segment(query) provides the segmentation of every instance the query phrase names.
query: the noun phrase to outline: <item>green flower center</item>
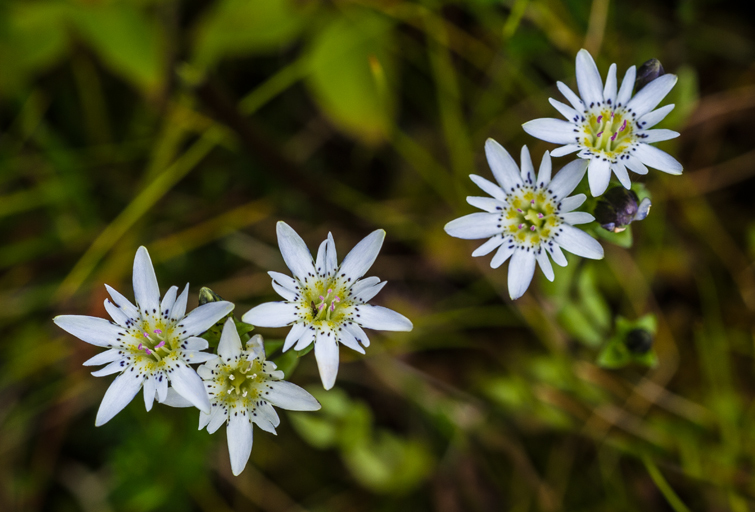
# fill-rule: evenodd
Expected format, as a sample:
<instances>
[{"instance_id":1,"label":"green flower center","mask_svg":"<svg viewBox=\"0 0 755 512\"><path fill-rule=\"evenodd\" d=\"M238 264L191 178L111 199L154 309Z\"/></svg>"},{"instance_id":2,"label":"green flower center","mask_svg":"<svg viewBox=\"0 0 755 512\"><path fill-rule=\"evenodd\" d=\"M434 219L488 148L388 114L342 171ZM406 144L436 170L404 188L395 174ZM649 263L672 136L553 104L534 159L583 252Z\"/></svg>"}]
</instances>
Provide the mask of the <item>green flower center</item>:
<instances>
[{"instance_id":1,"label":"green flower center","mask_svg":"<svg viewBox=\"0 0 755 512\"><path fill-rule=\"evenodd\" d=\"M263 371L262 365L258 360L250 361L242 360L237 367L229 371L225 385L224 391L226 395L245 398L254 399L258 397L258 384L262 383L265 379L265 375Z\"/></svg>"},{"instance_id":2,"label":"green flower center","mask_svg":"<svg viewBox=\"0 0 755 512\"><path fill-rule=\"evenodd\" d=\"M172 337L167 335L162 329L154 329L150 333L147 329L141 332L143 339L139 344L137 349L145 352L146 355L158 362L164 357L171 353L174 347L173 348L171 341Z\"/></svg>"},{"instance_id":3,"label":"green flower center","mask_svg":"<svg viewBox=\"0 0 755 512\"><path fill-rule=\"evenodd\" d=\"M634 123L629 121L622 109L616 113L609 110L604 110L596 116L595 114L590 115L584 126L585 132L584 145L588 148L608 154L610 156L621 153L628 148L634 139L633 134L633 127Z\"/></svg>"},{"instance_id":4,"label":"green flower center","mask_svg":"<svg viewBox=\"0 0 755 512\"><path fill-rule=\"evenodd\" d=\"M508 224L503 233L509 232L518 243L528 243L534 246L551 237L554 229L560 224L560 219L556 214L557 207L552 199L541 190L537 192L531 189L524 189L519 197L511 198L508 209L504 213L504 221Z\"/></svg>"}]
</instances>

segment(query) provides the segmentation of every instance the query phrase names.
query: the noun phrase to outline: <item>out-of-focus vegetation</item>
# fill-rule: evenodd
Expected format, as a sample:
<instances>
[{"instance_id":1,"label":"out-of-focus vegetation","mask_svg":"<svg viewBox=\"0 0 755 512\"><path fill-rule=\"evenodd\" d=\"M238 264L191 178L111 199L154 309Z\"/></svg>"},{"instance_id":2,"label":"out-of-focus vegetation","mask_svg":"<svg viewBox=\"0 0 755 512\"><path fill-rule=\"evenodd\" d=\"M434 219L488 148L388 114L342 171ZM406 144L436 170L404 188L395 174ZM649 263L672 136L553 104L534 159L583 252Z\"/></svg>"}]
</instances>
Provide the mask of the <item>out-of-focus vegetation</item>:
<instances>
[{"instance_id":1,"label":"out-of-focus vegetation","mask_svg":"<svg viewBox=\"0 0 755 512\"><path fill-rule=\"evenodd\" d=\"M753 336L755 228L754 203L755 23L737 2L699 0L615 2L604 0L348 1L282 0L6 0L0 11L0 510L109 511L353 510L526 511L745 511L755 508L755 433ZM331 230L342 255L372 229L386 228L387 242L371 273L390 281L376 301L404 313L416 324L413 333L376 333L365 357L343 349L337 389L323 393L312 355L286 362L292 381L313 391L324 405L320 412L285 414L277 437L257 431L250 464L238 479L230 471L224 433L196 432L198 412L157 406L147 415L138 397L110 423L95 429L94 414L111 378L93 378L81 363L99 350L55 329L51 317L63 313L104 315L105 282L130 295L131 260L138 245L149 247L163 289L190 281L195 298L203 285L237 304L237 314L274 297L266 270L286 271L275 242L275 221L289 221L313 248ZM573 257L550 284L540 274L523 298L512 304L506 292L506 269L490 270L488 258L470 258L475 243L450 238L441 229L447 221L474 210L463 199L474 190L467 174L490 175L481 148L493 136L515 155L526 142L537 160L550 145L524 135L522 122L556 114L547 101L558 79L574 86L574 55L583 46L592 52L604 74L612 61L622 70L654 57L680 79L668 100L677 107L661 126L682 132L681 138L660 145L686 165L681 178L652 171L642 181L655 204L648 218L616 238L604 232L605 260L591 263ZM599 367L598 356L637 324L656 328L651 355L613 371ZM282 330L257 330L274 340Z\"/></svg>"}]
</instances>

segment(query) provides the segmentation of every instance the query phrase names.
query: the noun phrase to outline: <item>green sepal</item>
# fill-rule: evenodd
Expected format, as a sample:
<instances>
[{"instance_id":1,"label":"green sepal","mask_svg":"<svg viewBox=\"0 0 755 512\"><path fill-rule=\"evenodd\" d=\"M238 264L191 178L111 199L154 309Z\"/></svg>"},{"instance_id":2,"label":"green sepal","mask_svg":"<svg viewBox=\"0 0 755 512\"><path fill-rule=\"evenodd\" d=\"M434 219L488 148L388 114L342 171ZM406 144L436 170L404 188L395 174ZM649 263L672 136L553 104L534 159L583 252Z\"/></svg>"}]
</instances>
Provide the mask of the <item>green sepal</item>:
<instances>
[{"instance_id":1,"label":"green sepal","mask_svg":"<svg viewBox=\"0 0 755 512\"><path fill-rule=\"evenodd\" d=\"M623 248L630 248L633 243L633 239L631 226L627 226L626 229L618 233L611 232L601 227L593 231L602 238L613 244Z\"/></svg>"},{"instance_id":2,"label":"green sepal","mask_svg":"<svg viewBox=\"0 0 755 512\"><path fill-rule=\"evenodd\" d=\"M616 325L615 334L609 340L598 356L597 363L601 367L613 369L621 368L633 362L648 367L655 367L658 363L658 358L653 349L643 354L636 354L631 352L626 346L624 341L628 333L634 329L644 329L655 335L657 327L657 322L654 314L648 314L633 321L620 316L616 317Z\"/></svg>"}]
</instances>

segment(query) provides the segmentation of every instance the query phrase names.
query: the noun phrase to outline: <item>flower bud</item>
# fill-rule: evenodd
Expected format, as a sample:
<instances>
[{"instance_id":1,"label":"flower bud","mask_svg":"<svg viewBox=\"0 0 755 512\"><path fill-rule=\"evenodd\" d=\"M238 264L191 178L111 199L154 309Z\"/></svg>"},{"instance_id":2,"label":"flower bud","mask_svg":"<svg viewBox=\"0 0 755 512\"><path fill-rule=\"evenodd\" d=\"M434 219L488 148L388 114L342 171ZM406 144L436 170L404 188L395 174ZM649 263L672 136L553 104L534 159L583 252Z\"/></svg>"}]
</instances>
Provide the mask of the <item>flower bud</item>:
<instances>
[{"instance_id":1,"label":"flower bud","mask_svg":"<svg viewBox=\"0 0 755 512\"><path fill-rule=\"evenodd\" d=\"M633 353L639 355L646 354L652 348L653 340L653 335L648 330L637 328L628 332L625 338L624 342L628 350Z\"/></svg>"},{"instance_id":2,"label":"flower bud","mask_svg":"<svg viewBox=\"0 0 755 512\"><path fill-rule=\"evenodd\" d=\"M200 306L205 304L211 302L223 301L224 299L215 293L210 289L206 287L200 288L199 297L199 304Z\"/></svg>"},{"instance_id":3,"label":"flower bud","mask_svg":"<svg viewBox=\"0 0 755 512\"><path fill-rule=\"evenodd\" d=\"M643 220L647 215L651 206L650 198L645 198L640 202L634 191L626 189L622 187L615 187L603 195L596 205L594 212L594 216L604 229L618 233L625 230L628 225L633 221L638 220Z\"/></svg>"},{"instance_id":4,"label":"flower bud","mask_svg":"<svg viewBox=\"0 0 755 512\"><path fill-rule=\"evenodd\" d=\"M635 93L640 91L645 86L649 83L665 73L664 69L661 63L658 59L653 58L643 63L637 71L637 75L635 85Z\"/></svg>"}]
</instances>

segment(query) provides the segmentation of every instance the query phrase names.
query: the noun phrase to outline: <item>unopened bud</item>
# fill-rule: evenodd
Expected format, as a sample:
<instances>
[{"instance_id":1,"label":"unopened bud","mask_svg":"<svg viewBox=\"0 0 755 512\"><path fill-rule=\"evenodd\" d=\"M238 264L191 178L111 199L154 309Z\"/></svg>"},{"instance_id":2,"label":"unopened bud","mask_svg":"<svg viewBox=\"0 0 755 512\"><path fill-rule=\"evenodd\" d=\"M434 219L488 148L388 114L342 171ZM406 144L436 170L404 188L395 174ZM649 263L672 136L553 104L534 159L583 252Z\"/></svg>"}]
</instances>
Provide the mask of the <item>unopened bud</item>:
<instances>
[{"instance_id":1,"label":"unopened bud","mask_svg":"<svg viewBox=\"0 0 755 512\"><path fill-rule=\"evenodd\" d=\"M624 341L626 346L629 351L635 354L641 355L649 352L652 347L653 341L653 335L648 330L637 328L628 332Z\"/></svg>"},{"instance_id":2,"label":"unopened bud","mask_svg":"<svg viewBox=\"0 0 755 512\"><path fill-rule=\"evenodd\" d=\"M643 220L648 214L652 204L649 198L645 198L640 202L634 191L626 189L622 187L614 187L604 194L596 205L594 212L594 216L604 229L617 233L624 231L629 224L636 220Z\"/></svg>"},{"instance_id":3,"label":"unopened bud","mask_svg":"<svg viewBox=\"0 0 755 512\"><path fill-rule=\"evenodd\" d=\"M215 293L210 289L206 287L200 288L199 297L199 304L200 306L205 304L211 302L223 301L224 299Z\"/></svg>"},{"instance_id":4,"label":"unopened bud","mask_svg":"<svg viewBox=\"0 0 755 512\"><path fill-rule=\"evenodd\" d=\"M637 71L637 75L635 85L635 93L639 91L649 83L659 77L665 74L664 68L658 59L653 58L643 63Z\"/></svg>"}]
</instances>

